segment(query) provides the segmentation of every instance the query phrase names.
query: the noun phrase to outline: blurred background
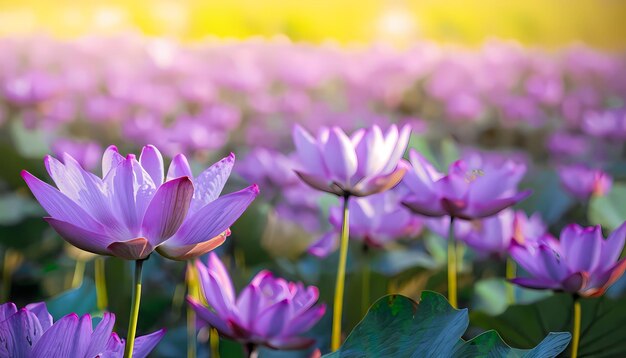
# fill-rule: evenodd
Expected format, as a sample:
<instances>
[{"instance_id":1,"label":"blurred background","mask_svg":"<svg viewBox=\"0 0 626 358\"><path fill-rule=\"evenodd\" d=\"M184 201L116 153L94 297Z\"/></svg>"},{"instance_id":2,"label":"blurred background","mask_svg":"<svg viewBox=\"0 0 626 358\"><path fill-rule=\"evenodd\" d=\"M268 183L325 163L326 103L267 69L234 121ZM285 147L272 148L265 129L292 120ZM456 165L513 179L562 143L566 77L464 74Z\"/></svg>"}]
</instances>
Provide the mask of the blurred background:
<instances>
[{"instance_id":1,"label":"blurred background","mask_svg":"<svg viewBox=\"0 0 626 358\"><path fill-rule=\"evenodd\" d=\"M99 174L101 152L112 143L124 153L138 153L144 144L156 144L168 160L177 153L186 153L196 174L232 151L238 158L225 194L258 182L262 194L233 228L233 234L219 250L239 290L261 269L272 269L277 275L320 287L320 301L331 303L337 258L336 252L320 259L306 251L310 244L337 229L328 222L329 212L338 206L337 197L312 191L293 175L291 128L295 122L313 132L322 126L337 125L349 132L368 125L412 124L411 144L443 170L455 159L479 154L496 162L514 160L528 167L522 187L534 189L534 195L518 208L529 214L537 212L554 235L567 223L600 224L606 229L615 229L626 216L626 112L626 0L345 0L233 0L225 1L177 0L85 0L0 0L0 258L2 265L1 301L10 300L20 305L45 299L55 319L72 311L83 313L110 310L118 315L117 333L125 335L130 296L130 265L119 259L94 260L93 256L71 248L40 218L45 215L18 175L23 168L51 183L41 159L47 154L70 153L87 169ZM421 217L386 244L363 255L363 243L355 240L350 251L344 331L348 333L375 299L387 293L401 293L416 299L423 288L445 292L445 241ZM147 263L139 333L168 326L169 332L154 354L168 358L185 355L185 263L165 260L154 254ZM496 316L506 309L503 257L471 249L466 250L460 276L461 305ZM577 197L563 185L557 169L572 164L605 171L613 178L612 190ZM310 334L324 352L328 348L330 320L327 316ZM515 289L519 302L534 302L548 294ZM242 352L238 344L223 339L219 346L226 358ZM198 343L199 356L204 356L209 348L205 330ZM363 264L371 268L371 286L360 281ZM307 357L311 350L286 354L264 351L282 357ZM623 298L625 282L612 295ZM97 281L109 294L95 289Z\"/></svg>"},{"instance_id":2,"label":"blurred background","mask_svg":"<svg viewBox=\"0 0 626 358\"><path fill-rule=\"evenodd\" d=\"M250 0L216 1L188 0L184 1L164 0L59 1L31 0L18 1L2 0L0 4L0 35L42 32L61 37L77 37L88 33L109 34L121 31L136 31L153 36L163 36L186 40L199 40L207 37L246 38L253 36L286 36L293 40L317 42L330 41L346 44L382 41L405 46L418 39L460 43L466 45L478 45L490 38L515 39L525 44L553 47L579 42L608 49L622 49L625 45L626 24L623 20L626 4L618 0L550 0L511 0L507 1L487 0L346 0L342 1L322 0L307 0L288 2L277 0L254 1Z\"/></svg>"}]
</instances>

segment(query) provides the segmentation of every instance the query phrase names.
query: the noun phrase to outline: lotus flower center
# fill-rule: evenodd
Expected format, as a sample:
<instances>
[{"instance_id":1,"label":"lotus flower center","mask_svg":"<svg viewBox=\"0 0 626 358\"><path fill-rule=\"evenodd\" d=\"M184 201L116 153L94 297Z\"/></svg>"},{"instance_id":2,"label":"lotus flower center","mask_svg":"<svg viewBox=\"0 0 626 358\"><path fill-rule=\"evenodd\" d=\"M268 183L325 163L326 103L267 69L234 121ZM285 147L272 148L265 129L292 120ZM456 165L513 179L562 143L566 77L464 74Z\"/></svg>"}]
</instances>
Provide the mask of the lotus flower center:
<instances>
[{"instance_id":1,"label":"lotus flower center","mask_svg":"<svg viewBox=\"0 0 626 358\"><path fill-rule=\"evenodd\" d=\"M480 177L484 176L485 172L481 169L473 169L465 173L465 180L467 183L471 183L473 182Z\"/></svg>"}]
</instances>

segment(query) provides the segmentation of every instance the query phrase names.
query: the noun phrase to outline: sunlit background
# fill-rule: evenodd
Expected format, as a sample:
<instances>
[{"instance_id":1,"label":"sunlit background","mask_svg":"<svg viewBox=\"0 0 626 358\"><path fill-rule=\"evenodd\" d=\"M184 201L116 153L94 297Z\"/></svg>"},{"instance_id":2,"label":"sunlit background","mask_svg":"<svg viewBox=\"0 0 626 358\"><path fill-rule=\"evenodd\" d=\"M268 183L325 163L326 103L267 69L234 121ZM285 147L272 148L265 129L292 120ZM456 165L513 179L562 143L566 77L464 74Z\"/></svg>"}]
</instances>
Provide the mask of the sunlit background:
<instances>
[{"instance_id":1,"label":"sunlit background","mask_svg":"<svg viewBox=\"0 0 626 358\"><path fill-rule=\"evenodd\" d=\"M257 35L268 36L285 35L292 39L317 42L335 40L344 43L382 41L403 45L417 39L430 39L468 44L478 44L491 37L517 39L523 43L553 47L574 42L583 42L596 47L612 49L625 48L626 22L622 17L626 12L626 2L618 0L507 0L418 0L302 0L298 1L266 0L262 1L250 0L213 1L197 0L96 0L92 1L48 0L1 0L0 5L0 35L23 33L42 32L64 37L73 37L88 33L110 33L124 31L137 31L154 36L168 36L188 40L197 40L210 36L244 38Z\"/></svg>"}]
</instances>

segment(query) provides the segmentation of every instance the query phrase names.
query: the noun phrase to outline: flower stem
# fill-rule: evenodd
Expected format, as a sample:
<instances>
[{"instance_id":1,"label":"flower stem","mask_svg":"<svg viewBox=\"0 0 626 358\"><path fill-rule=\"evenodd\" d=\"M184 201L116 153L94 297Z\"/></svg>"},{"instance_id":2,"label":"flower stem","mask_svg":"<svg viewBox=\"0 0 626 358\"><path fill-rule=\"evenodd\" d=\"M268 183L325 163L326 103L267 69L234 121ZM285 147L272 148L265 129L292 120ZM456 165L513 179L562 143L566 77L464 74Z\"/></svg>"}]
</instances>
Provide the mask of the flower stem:
<instances>
[{"instance_id":1,"label":"flower stem","mask_svg":"<svg viewBox=\"0 0 626 358\"><path fill-rule=\"evenodd\" d=\"M458 308L457 295L457 251L455 238L454 233L454 217L451 217L449 226L448 249L447 271L448 279L448 298L449 302L453 308Z\"/></svg>"},{"instance_id":2,"label":"flower stem","mask_svg":"<svg viewBox=\"0 0 626 358\"><path fill-rule=\"evenodd\" d=\"M124 358L131 358L132 356L135 340L141 297L142 283L142 268L144 259L135 260L135 266L134 285L132 295L132 304L131 306L127 340L125 345Z\"/></svg>"},{"instance_id":3,"label":"flower stem","mask_svg":"<svg viewBox=\"0 0 626 358\"><path fill-rule=\"evenodd\" d=\"M516 277L516 273L517 269L515 261L508 257L507 256L506 263L506 271L505 276L507 280L511 280ZM507 301L509 305L515 304L515 288L512 282L507 282L506 285Z\"/></svg>"},{"instance_id":4,"label":"flower stem","mask_svg":"<svg viewBox=\"0 0 626 358\"><path fill-rule=\"evenodd\" d=\"M362 296L361 308L363 317L366 314L369 307L370 301L370 279L371 273L368 258L368 247L365 242L363 245L363 254L362 277L362 293L361 298Z\"/></svg>"},{"instance_id":5,"label":"flower stem","mask_svg":"<svg viewBox=\"0 0 626 358\"><path fill-rule=\"evenodd\" d=\"M210 344L211 358L218 358L220 357L219 350L219 334L217 330L218 329L212 328L210 330Z\"/></svg>"},{"instance_id":6,"label":"flower stem","mask_svg":"<svg viewBox=\"0 0 626 358\"><path fill-rule=\"evenodd\" d=\"M75 269L72 280L71 287L72 288L76 288L82 285L84 275L85 267L85 261L81 260L76 260L75 265Z\"/></svg>"},{"instance_id":7,"label":"flower stem","mask_svg":"<svg viewBox=\"0 0 626 358\"><path fill-rule=\"evenodd\" d=\"M341 333L342 313L344 290L346 266L348 249L349 227L349 195L345 195L343 198L343 217L338 267L337 274L334 300L333 323L332 328L331 351L335 351L339 349L341 342Z\"/></svg>"},{"instance_id":8,"label":"flower stem","mask_svg":"<svg viewBox=\"0 0 626 358\"><path fill-rule=\"evenodd\" d=\"M187 304L187 355L188 358L196 358L196 346L197 342L196 335L196 318L195 311ZM189 295L195 298L199 297L198 293L198 289L196 273L193 262L187 262L187 273L186 277L188 294Z\"/></svg>"},{"instance_id":9,"label":"flower stem","mask_svg":"<svg viewBox=\"0 0 626 358\"><path fill-rule=\"evenodd\" d=\"M580 338L581 320L581 304L579 298L576 296L574 296L573 316L572 340L571 358L577 358Z\"/></svg>"},{"instance_id":10,"label":"flower stem","mask_svg":"<svg viewBox=\"0 0 626 358\"><path fill-rule=\"evenodd\" d=\"M95 260L95 282L96 286L97 306L99 311L105 311L108 305L107 290L106 286L105 263L105 259L102 257L97 257Z\"/></svg>"}]
</instances>

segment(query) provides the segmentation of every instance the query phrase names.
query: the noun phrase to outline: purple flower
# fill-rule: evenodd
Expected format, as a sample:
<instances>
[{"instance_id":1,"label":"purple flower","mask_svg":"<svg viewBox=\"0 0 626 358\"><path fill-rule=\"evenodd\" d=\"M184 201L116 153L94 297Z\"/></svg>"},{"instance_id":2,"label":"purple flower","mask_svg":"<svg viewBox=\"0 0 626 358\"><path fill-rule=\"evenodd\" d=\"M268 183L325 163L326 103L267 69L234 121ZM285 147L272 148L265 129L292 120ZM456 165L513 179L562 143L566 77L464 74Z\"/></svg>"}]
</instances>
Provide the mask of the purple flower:
<instances>
[{"instance_id":1,"label":"purple flower","mask_svg":"<svg viewBox=\"0 0 626 358\"><path fill-rule=\"evenodd\" d=\"M546 227L539 215L535 214L529 217L522 211L514 211L509 209L505 209L497 215L483 219L482 221L474 222L474 227L464 240L466 244L481 253L488 254L494 254L503 257L507 254L511 246L515 242L521 245L530 244L539 240L546 234Z\"/></svg>"},{"instance_id":2,"label":"purple flower","mask_svg":"<svg viewBox=\"0 0 626 358\"><path fill-rule=\"evenodd\" d=\"M393 240L406 236L413 236L418 235L422 227L421 221L404 207L400 205L398 194L393 191L385 192L362 198L353 198L349 203L349 227L351 237L361 241L371 246L380 247ZM342 223L342 213L340 207L331 207L329 219L335 230L331 233L323 236L309 248L309 253L319 257L325 257L336 249L339 241L338 236Z\"/></svg>"},{"instance_id":3,"label":"purple flower","mask_svg":"<svg viewBox=\"0 0 626 358\"><path fill-rule=\"evenodd\" d=\"M592 136L621 140L626 139L626 110L620 108L618 109L610 109L602 111L588 111L583 118L582 129L588 134Z\"/></svg>"},{"instance_id":4,"label":"purple flower","mask_svg":"<svg viewBox=\"0 0 626 358\"><path fill-rule=\"evenodd\" d=\"M221 335L238 341L245 344L263 345L277 349L295 349L304 348L315 342L311 339L300 336L317 323L324 314L326 309L325 304L315 305L318 299L318 289L313 286L306 287L301 283L289 282L280 278L275 278L269 271L260 271L237 297L225 267L214 253L210 253L207 267L198 260L195 264L199 274L202 290L209 307L208 307L188 296L188 302L202 320L219 331Z\"/></svg>"},{"instance_id":5,"label":"purple flower","mask_svg":"<svg viewBox=\"0 0 626 358\"><path fill-rule=\"evenodd\" d=\"M298 190L305 186L293 171L294 161L291 157L276 151L260 147L258 147L250 151L244 160L240 162L236 172L248 181L256 183L261 186L266 194L271 198L281 193L287 188L298 187ZM312 190L307 187L310 192Z\"/></svg>"},{"instance_id":6,"label":"purple flower","mask_svg":"<svg viewBox=\"0 0 626 358\"><path fill-rule=\"evenodd\" d=\"M626 259L618 260L622 251L626 237L626 222L604 239L600 226L590 227L584 227L574 224L567 226L561 233L559 241L549 237L545 237L536 245L514 245L510 252L515 261L529 273L531 277L516 278L512 281L519 285L531 288L556 290L574 293L586 297L593 297L602 295L610 285L618 279L626 269Z\"/></svg>"},{"instance_id":7,"label":"purple flower","mask_svg":"<svg viewBox=\"0 0 626 358\"><path fill-rule=\"evenodd\" d=\"M493 165L475 160L468 161L460 160L450 166L448 176L439 172L421 155L413 149L410 153L412 169L408 171L403 181L409 190L409 194L403 199L403 204L416 213L427 216L438 217L447 215L467 220L478 219L494 215L502 210L515 204L530 195L530 190L516 193L517 187L525 172L525 166L509 160L501 165Z\"/></svg>"},{"instance_id":8,"label":"purple flower","mask_svg":"<svg viewBox=\"0 0 626 358\"><path fill-rule=\"evenodd\" d=\"M570 166L562 166L558 168L559 177L564 188L572 195L581 200L589 200L591 196L602 196L609 192L612 186L612 179L610 175L598 169L593 169L583 165L572 165Z\"/></svg>"},{"instance_id":9,"label":"purple flower","mask_svg":"<svg viewBox=\"0 0 626 358\"><path fill-rule=\"evenodd\" d=\"M300 166L296 172L304 182L314 188L341 196L347 195L364 196L385 191L395 186L403 178L408 166L401 158L405 151L410 135L410 128L406 125L399 131L393 124L384 136L379 126L373 126L365 130L358 130L349 138L339 127L322 128L315 139L300 126L296 124L293 135Z\"/></svg>"},{"instance_id":10,"label":"purple flower","mask_svg":"<svg viewBox=\"0 0 626 358\"><path fill-rule=\"evenodd\" d=\"M175 156L165 177L162 156L154 146L145 146L138 160L131 154L125 157L121 156L113 145L104 152L102 163L103 179L84 170L76 160L68 154L64 154L62 162L50 156L45 157L46 169L59 189L50 186L26 171L21 174L34 195L50 216L45 219L67 242L83 250L102 255L110 255L132 260L145 259L154 250L169 258L182 260L203 254L220 245L228 234L228 229L258 194L258 188L254 185L241 191L218 197L230 173L234 160L233 154L204 171L194 181L186 158L182 155Z\"/></svg>"},{"instance_id":11,"label":"purple flower","mask_svg":"<svg viewBox=\"0 0 626 358\"><path fill-rule=\"evenodd\" d=\"M92 319L89 314L80 317L74 313L69 314L54 323L52 317L48 312L45 303L35 303L18 310L14 304L9 302L0 306L0 356L5 357L44 358L79 357L90 358L94 357L119 358L123 357L125 342L112 330L115 322L115 315L111 313L104 313L99 323L93 328ZM163 329L151 334L136 338L133 353L134 358L146 357L159 342L165 333Z\"/></svg>"}]
</instances>

